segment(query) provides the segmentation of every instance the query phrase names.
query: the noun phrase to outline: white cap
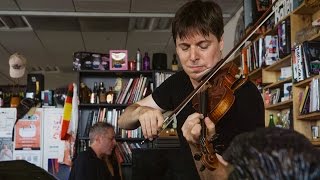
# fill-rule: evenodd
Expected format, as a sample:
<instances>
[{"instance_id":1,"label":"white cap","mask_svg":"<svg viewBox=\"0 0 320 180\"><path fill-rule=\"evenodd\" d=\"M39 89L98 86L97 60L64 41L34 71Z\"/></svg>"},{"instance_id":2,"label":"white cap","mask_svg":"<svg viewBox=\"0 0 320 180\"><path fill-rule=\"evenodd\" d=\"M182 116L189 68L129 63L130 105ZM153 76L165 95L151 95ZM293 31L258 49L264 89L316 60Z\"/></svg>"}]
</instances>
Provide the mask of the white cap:
<instances>
[{"instance_id":1,"label":"white cap","mask_svg":"<svg viewBox=\"0 0 320 180\"><path fill-rule=\"evenodd\" d=\"M17 53L16 53L12 55L11 55L9 59L10 73L10 77L13 78L19 78L23 77L24 73L25 73L26 65L27 61L26 58L21 55Z\"/></svg>"}]
</instances>

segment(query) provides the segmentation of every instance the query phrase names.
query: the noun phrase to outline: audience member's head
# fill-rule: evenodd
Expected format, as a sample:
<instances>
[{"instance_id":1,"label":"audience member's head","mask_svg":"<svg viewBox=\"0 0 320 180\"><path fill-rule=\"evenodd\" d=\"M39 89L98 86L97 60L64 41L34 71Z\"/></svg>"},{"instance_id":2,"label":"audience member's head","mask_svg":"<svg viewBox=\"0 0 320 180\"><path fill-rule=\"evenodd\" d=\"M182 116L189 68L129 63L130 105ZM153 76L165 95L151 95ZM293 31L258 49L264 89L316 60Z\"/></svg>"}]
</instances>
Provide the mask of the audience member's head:
<instances>
[{"instance_id":1,"label":"audience member's head","mask_svg":"<svg viewBox=\"0 0 320 180\"><path fill-rule=\"evenodd\" d=\"M106 155L111 155L116 143L115 138L115 134L114 129L112 125L104 122L99 122L95 124L90 128L90 130L89 135L91 147L94 150L98 157L100 157L100 158Z\"/></svg>"},{"instance_id":2,"label":"audience member's head","mask_svg":"<svg viewBox=\"0 0 320 180\"><path fill-rule=\"evenodd\" d=\"M229 179L252 179L256 180L263 179L275 179L279 180L286 179L290 180L299 179L303 180L320 179L320 157L319 150L316 149L305 136L295 131L286 129L276 128L265 128L263 129L259 129L255 131L241 134L234 138L230 145L223 155L224 160L228 162L231 167Z\"/></svg>"}]
</instances>

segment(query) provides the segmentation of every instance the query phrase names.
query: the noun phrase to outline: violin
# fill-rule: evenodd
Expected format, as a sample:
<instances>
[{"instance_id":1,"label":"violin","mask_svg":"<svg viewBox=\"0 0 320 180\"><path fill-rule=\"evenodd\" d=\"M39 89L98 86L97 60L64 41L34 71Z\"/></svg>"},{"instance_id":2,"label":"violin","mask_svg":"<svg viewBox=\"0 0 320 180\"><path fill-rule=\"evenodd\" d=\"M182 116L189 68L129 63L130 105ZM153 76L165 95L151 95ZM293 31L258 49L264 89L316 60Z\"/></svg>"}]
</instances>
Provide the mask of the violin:
<instances>
[{"instance_id":1,"label":"violin","mask_svg":"<svg viewBox=\"0 0 320 180\"><path fill-rule=\"evenodd\" d=\"M234 55L260 27L263 24L273 15L276 10L272 8L277 1L276 0L259 19L246 37L245 37L227 54L225 58L219 61L199 84L186 98L182 103L164 119L163 125L159 133L160 134L176 117L189 102L192 101L193 108L198 112L204 115L204 117L208 117L212 120L214 124L217 124L222 117L229 111L235 100L234 92L244 84L249 79L243 75L241 70L232 62L228 62ZM202 171L206 168L212 171L218 167L219 163L215 153L217 152L217 146L213 143L216 136L213 136L209 141L207 137L207 129L203 120L201 121L202 130L201 131L199 148L200 152L194 155L195 160L201 161L203 166L199 169ZM146 141L145 139L142 143Z\"/></svg>"},{"instance_id":2,"label":"violin","mask_svg":"<svg viewBox=\"0 0 320 180\"><path fill-rule=\"evenodd\" d=\"M200 90L200 92L195 95L192 100L193 108L198 112L204 115L204 117L209 117L216 125L220 119L227 113L233 104L235 100L234 92L244 84L249 78L242 78L240 70L234 63L230 62L218 71L218 72L214 78L210 78ZM200 138L200 142L199 146L200 153L196 153L194 156L195 160L201 161L203 166L199 169L202 171L206 168L212 171L218 167L219 162L215 154L218 150L214 148L221 145L214 146L216 145L212 146L214 139L210 138L209 140L207 137L206 126L203 118L200 123L202 128Z\"/></svg>"}]
</instances>

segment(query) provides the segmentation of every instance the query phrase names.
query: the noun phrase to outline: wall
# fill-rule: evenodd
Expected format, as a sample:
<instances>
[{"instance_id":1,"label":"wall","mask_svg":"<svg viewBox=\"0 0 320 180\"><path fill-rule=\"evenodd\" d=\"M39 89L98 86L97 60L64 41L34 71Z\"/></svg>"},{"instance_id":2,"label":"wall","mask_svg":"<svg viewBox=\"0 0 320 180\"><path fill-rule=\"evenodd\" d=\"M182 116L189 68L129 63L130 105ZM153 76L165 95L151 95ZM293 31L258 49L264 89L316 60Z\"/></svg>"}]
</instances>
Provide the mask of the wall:
<instances>
[{"instance_id":1,"label":"wall","mask_svg":"<svg viewBox=\"0 0 320 180\"><path fill-rule=\"evenodd\" d=\"M230 21L225 25L224 30L224 44L223 57L225 57L234 46L235 32L237 23L241 13L243 11L243 7L241 7Z\"/></svg>"}]
</instances>

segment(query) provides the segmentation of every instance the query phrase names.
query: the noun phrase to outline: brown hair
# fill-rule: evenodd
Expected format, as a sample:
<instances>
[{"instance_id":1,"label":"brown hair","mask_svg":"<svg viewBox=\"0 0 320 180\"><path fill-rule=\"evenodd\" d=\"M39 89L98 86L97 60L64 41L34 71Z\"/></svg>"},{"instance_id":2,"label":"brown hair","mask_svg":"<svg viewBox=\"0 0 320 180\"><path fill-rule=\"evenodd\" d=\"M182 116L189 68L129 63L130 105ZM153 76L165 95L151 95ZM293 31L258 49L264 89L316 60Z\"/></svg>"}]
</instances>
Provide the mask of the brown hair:
<instances>
[{"instance_id":1,"label":"brown hair","mask_svg":"<svg viewBox=\"0 0 320 180\"><path fill-rule=\"evenodd\" d=\"M205 36L207 36L211 33L216 36L220 42L222 36L224 32L224 27L223 20L222 11L219 5L212 1L206 1L204 2L197 0L186 3L182 6L176 13L172 23L172 32L174 43L176 43L176 39L179 35L180 38L185 38L191 35L194 31Z\"/></svg>"}]
</instances>

